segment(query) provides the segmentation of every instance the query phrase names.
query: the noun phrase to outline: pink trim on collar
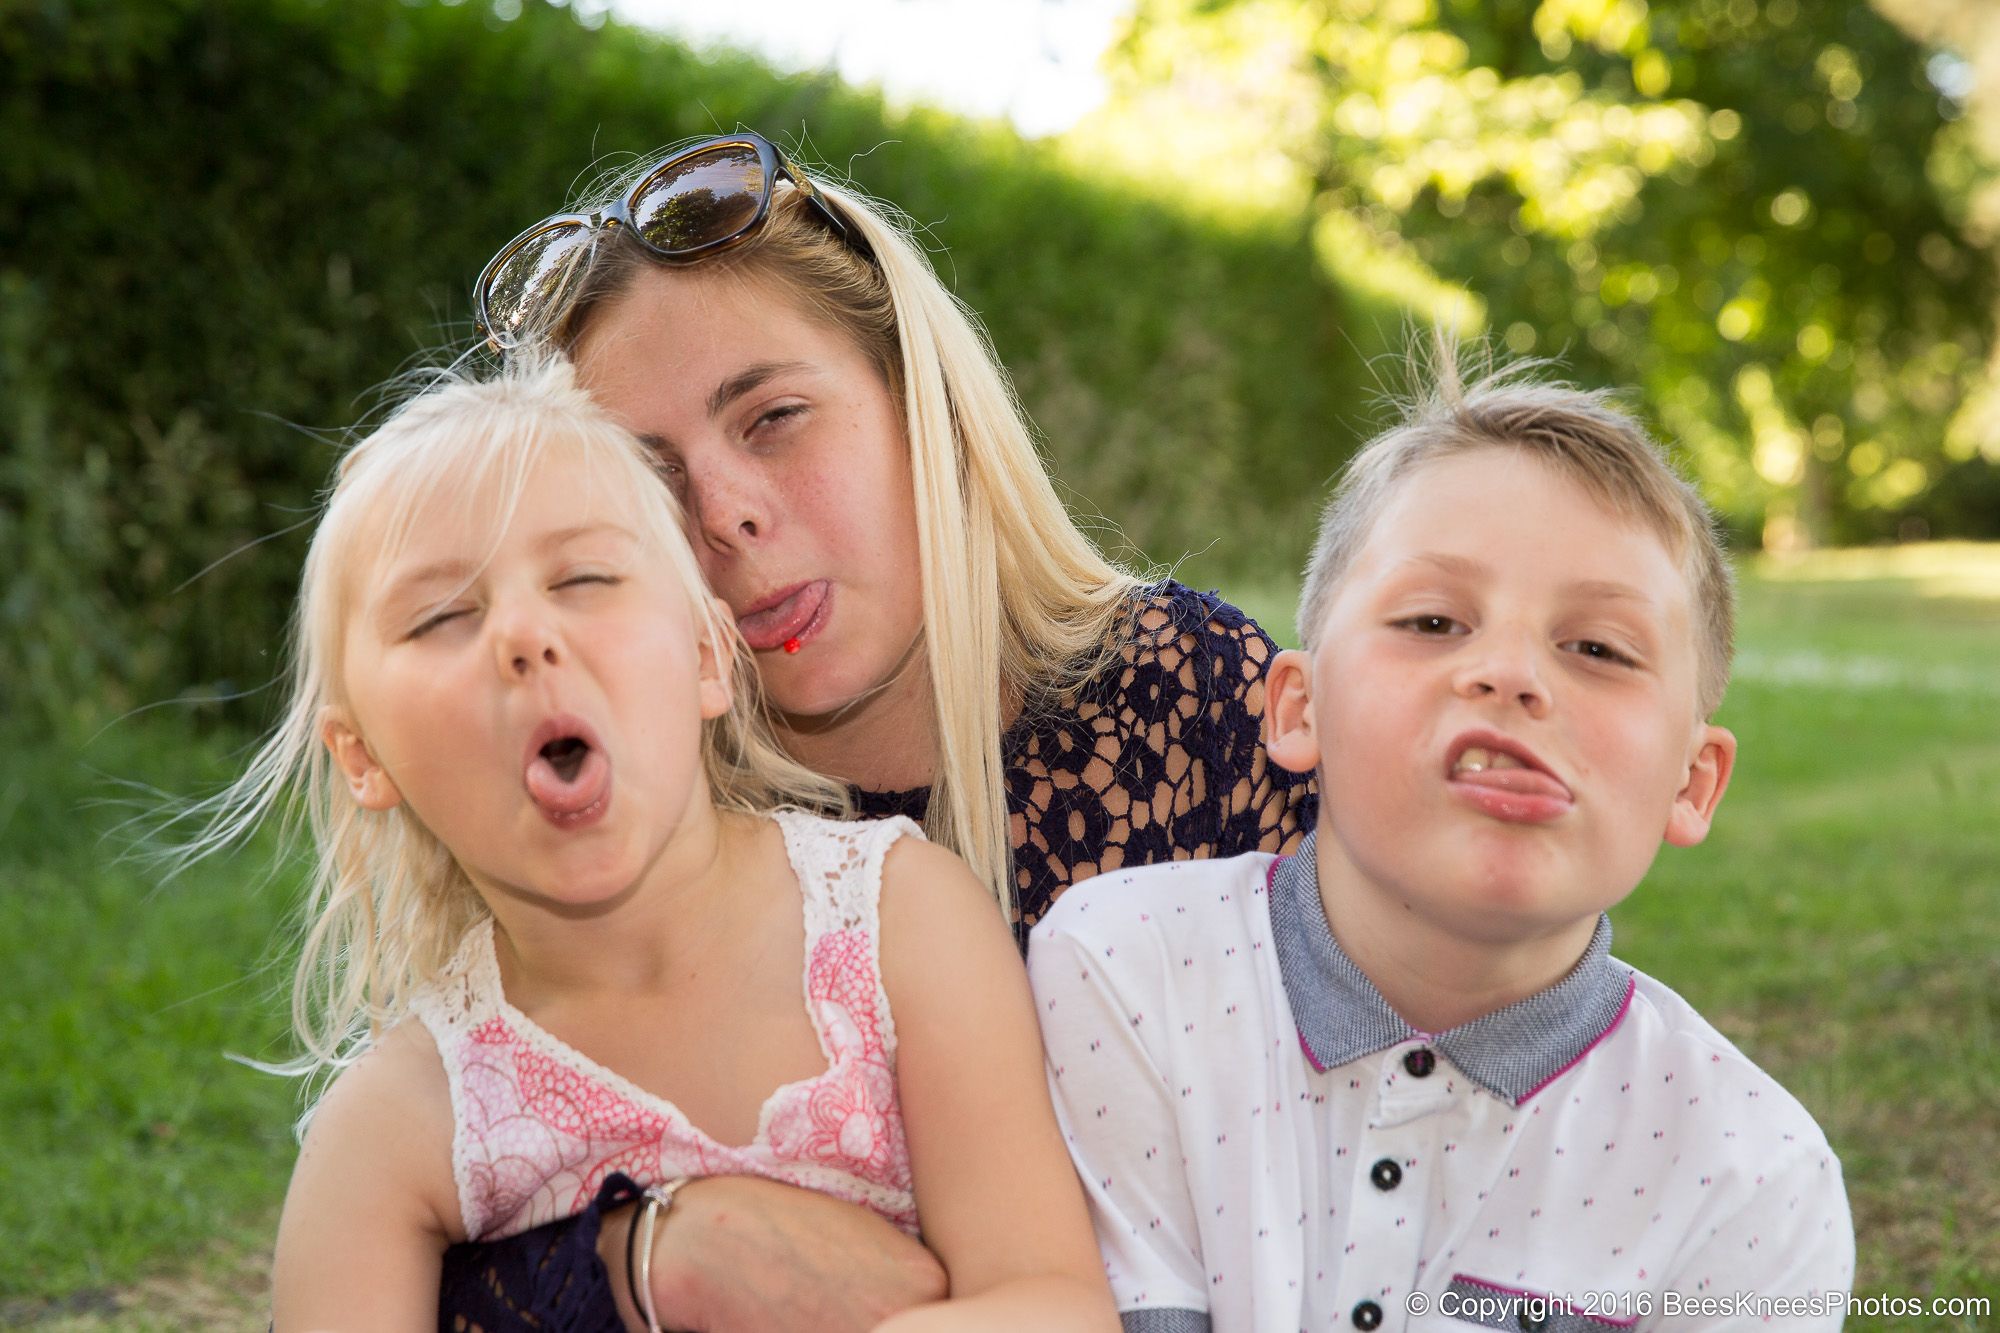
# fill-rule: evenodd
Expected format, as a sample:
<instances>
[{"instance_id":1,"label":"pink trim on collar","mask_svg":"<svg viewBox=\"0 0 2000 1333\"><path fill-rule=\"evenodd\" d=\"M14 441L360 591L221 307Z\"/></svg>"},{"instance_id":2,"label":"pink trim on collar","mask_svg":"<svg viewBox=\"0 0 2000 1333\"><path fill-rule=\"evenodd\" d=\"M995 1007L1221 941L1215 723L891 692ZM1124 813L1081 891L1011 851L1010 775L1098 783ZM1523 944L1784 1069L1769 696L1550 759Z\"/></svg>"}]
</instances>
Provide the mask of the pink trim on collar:
<instances>
[{"instance_id":1,"label":"pink trim on collar","mask_svg":"<svg viewBox=\"0 0 2000 1333\"><path fill-rule=\"evenodd\" d=\"M1569 1302L1555 1295L1509 1286L1461 1273L1453 1274L1452 1284L1460 1283L1499 1295L1540 1303L1568 1314L1620 1328L1637 1327L1638 1318L1618 1319L1607 1315L1581 1312Z\"/></svg>"},{"instance_id":2,"label":"pink trim on collar","mask_svg":"<svg viewBox=\"0 0 2000 1333\"><path fill-rule=\"evenodd\" d=\"M1537 1094L1579 1063L1599 1044L1621 1025L1630 1007L1636 991L1636 976L1628 976L1627 991L1616 1014L1608 1025L1568 1062L1522 1096L1515 1106L1524 1105Z\"/></svg>"}]
</instances>

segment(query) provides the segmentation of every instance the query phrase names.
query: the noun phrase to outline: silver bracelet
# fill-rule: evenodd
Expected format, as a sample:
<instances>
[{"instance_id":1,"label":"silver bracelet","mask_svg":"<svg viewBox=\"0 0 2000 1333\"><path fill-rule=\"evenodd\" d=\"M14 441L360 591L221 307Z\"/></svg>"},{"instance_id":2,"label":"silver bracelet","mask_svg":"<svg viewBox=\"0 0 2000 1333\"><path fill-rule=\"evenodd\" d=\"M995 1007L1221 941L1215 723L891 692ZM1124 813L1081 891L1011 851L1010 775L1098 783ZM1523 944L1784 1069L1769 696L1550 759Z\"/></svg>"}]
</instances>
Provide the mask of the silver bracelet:
<instances>
[{"instance_id":1,"label":"silver bracelet","mask_svg":"<svg viewBox=\"0 0 2000 1333\"><path fill-rule=\"evenodd\" d=\"M696 1177L680 1177L664 1183L648 1186L644 1192L642 1210L634 1225L639 1227L638 1293L649 1333L664 1333L659 1323L650 1277L653 1244L656 1227L660 1216L669 1210L677 1193Z\"/></svg>"}]
</instances>

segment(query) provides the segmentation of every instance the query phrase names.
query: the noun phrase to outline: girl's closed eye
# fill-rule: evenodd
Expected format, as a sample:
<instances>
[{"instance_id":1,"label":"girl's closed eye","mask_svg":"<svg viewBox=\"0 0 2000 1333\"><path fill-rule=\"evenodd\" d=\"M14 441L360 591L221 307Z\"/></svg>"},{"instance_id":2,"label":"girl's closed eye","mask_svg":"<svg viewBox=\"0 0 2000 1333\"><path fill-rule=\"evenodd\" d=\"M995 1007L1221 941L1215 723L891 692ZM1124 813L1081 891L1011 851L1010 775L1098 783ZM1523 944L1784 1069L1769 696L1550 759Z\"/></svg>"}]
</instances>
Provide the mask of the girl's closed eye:
<instances>
[{"instance_id":1,"label":"girl's closed eye","mask_svg":"<svg viewBox=\"0 0 2000 1333\"><path fill-rule=\"evenodd\" d=\"M621 575L612 572L591 570L566 574L555 582L553 586L558 589L570 588L590 585L617 586L625 581Z\"/></svg>"},{"instance_id":2,"label":"girl's closed eye","mask_svg":"<svg viewBox=\"0 0 2000 1333\"><path fill-rule=\"evenodd\" d=\"M417 640L446 625L459 621L472 614L472 608L460 605L446 607L435 610L422 617L406 636L407 640Z\"/></svg>"}]
</instances>

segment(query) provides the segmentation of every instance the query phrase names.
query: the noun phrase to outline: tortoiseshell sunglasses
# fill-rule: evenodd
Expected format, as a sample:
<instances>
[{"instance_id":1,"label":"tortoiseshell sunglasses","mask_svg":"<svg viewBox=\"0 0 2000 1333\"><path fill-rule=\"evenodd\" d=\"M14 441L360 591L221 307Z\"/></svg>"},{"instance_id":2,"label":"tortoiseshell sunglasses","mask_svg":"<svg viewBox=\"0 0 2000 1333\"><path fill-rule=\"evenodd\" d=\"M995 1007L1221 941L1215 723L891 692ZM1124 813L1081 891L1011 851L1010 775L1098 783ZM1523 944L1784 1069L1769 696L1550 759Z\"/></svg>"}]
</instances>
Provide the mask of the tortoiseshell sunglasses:
<instances>
[{"instance_id":1,"label":"tortoiseshell sunglasses","mask_svg":"<svg viewBox=\"0 0 2000 1333\"><path fill-rule=\"evenodd\" d=\"M667 157L645 171L625 197L592 214L556 214L534 225L506 244L482 270L474 290L478 328L495 351L506 353L543 328L543 314L564 296L602 229L623 226L665 263L692 263L729 249L753 234L768 216L776 180L787 180L840 238L864 257L873 258L864 240L780 150L760 135L747 132L704 141Z\"/></svg>"}]
</instances>

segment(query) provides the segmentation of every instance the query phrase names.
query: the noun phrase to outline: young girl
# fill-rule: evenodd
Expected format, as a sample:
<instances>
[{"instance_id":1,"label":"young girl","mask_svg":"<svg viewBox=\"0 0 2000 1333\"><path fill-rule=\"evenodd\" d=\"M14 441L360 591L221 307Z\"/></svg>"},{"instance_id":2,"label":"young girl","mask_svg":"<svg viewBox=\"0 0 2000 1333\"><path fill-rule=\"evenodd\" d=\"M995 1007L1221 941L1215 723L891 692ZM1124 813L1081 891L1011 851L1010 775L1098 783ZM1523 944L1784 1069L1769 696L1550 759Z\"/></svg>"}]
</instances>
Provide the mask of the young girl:
<instances>
[{"instance_id":1,"label":"young girl","mask_svg":"<svg viewBox=\"0 0 2000 1333\"><path fill-rule=\"evenodd\" d=\"M841 809L841 790L785 758L759 726L753 676L728 615L706 596L672 501L635 442L590 404L560 361L424 393L346 456L305 565L290 708L278 732L228 798L221 827L242 828L294 788L303 794L319 852L293 1014L313 1065L341 1070L313 1112L278 1231L276 1329L434 1327L441 1253L453 1241L509 1236L584 1209L612 1171L651 1187L656 1219L677 1181L710 1174L760 1174L860 1203L924 1238L948 1272L951 1300L911 1309L884 1328L1117 1328L1082 1200L1044 1092L1034 1016L1006 926L973 875L904 820L837 823L802 808Z\"/></svg>"}]
</instances>

